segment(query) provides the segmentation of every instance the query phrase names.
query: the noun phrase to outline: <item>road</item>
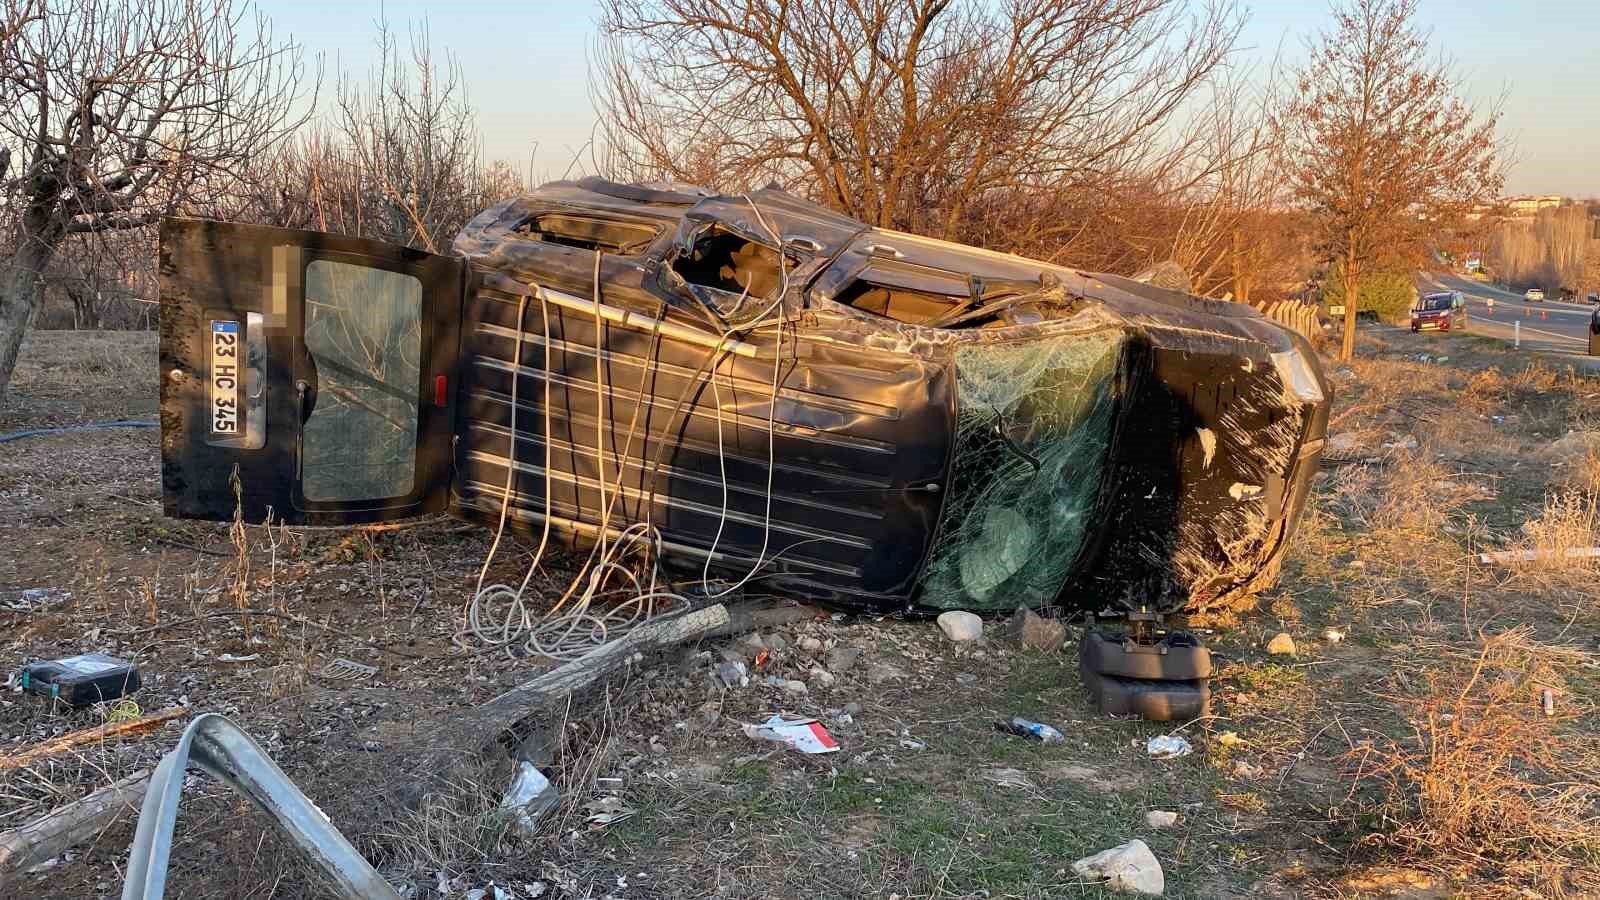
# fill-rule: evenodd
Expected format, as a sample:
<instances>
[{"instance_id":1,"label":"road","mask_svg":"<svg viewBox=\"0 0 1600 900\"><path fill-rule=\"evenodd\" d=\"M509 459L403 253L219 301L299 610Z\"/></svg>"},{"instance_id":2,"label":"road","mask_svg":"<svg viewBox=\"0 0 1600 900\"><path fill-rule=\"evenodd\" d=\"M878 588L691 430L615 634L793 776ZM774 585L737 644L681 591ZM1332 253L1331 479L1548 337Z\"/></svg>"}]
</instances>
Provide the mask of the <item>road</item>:
<instances>
[{"instance_id":1,"label":"road","mask_svg":"<svg viewBox=\"0 0 1600 900\"><path fill-rule=\"evenodd\" d=\"M1529 349L1568 354L1586 355L1589 324L1595 309L1593 305L1552 300L1536 303L1527 303L1521 295L1447 272L1434 272L1421 274L1419 287L1424 293L1433 290L1458 290L1467 300L1470 332L1512 341L1516 330L1513 324L1519 322L1522 346Z\"/></svg>"}]
</instances>

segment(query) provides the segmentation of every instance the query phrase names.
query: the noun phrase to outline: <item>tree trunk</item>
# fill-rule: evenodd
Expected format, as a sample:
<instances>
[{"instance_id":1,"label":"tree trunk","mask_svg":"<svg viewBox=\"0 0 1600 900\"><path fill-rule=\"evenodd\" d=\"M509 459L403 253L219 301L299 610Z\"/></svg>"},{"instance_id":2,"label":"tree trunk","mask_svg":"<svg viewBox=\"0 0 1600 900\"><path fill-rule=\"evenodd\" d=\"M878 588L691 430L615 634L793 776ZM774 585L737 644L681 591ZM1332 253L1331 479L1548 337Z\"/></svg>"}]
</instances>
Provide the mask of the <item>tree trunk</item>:
<instances>
[{"instance_id":1,"label":"tree trunk","mask_svg":"<svg viewBox=\"0 0 1600 900\"><path fill-rule=\"evenodd\" d=\"M8 262L0 263L0 403L3 403L24 335L32 314L38 304L42 288L40 275L49 259L51 251L32 248L26 242Z\"/></svg>"},{"instance_id":2,"label":"tree trunk","mask_svg":"<svg viewBox=\"0 0 1600 900\"><path fill-rule=\"evenodd\" d=\"M1339 360L1348 363L1353 357L1356 319L1359 305L1359 277L1347 260L1344 272L1345 305L1343 338Z\"/></svg>"}]
</instances>

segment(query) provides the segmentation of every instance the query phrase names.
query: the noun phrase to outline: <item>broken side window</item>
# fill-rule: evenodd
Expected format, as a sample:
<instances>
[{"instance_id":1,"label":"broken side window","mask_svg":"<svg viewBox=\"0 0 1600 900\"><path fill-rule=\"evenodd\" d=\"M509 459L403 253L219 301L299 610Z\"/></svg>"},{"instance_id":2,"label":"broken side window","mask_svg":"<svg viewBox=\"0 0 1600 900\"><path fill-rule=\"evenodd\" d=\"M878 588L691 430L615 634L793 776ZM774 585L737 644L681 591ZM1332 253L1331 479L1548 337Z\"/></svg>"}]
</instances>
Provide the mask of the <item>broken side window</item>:
<instances>
[{"instance_id":1,"label":"broken side window","mask_svg":"<svg viewBox=\"0 0 1600 900\"><path fill-rule=\"evenodd\" d=\"M837 302L908 324L931 325L961 306L969 299L971 291L968 280L952 273L914 264L879 260L870 264L835 298Z\"/></svg>"},{"instance_id":2,"label":"broken side window","mask_svg":"<svg viewBox=\"0 0 1600 900\"><path fill-rule=\"evenodd\" d=\"M690 250L677 256L671 267L688 283L737 295L746 293L755 298L771 297L780 284L781 274L777 252L771 248L737 235L718 227L713 227L696 237Z\"/></svg>"},{"instance_id":3,"label":"broken side window","mask_svg":"<svg viewBox=\"0 0 1600 900\"><path fill-rule=\"evenodd\" d=\"M836 296L835 301L903 323L940 328L962 328L1033 323L1049 317L1049 307L1062 306L1063 296L1046 275L1035 281L985 279L895 260L875 260Z\"/></svg>"},{"instance_id":4,"label":"broken side window","mask_svg":"<svg viewBox=\"0 0 1600 900\"><path fill-rule=\"evenodd\" d=\"M557 213L547 213L528 218L514 229L514 233L527 239L558 244L585 250L619 254L631 254L641 252L657 237L658 229L644 224L613 221L599 218Z\"/></svg>"}]
</instances>

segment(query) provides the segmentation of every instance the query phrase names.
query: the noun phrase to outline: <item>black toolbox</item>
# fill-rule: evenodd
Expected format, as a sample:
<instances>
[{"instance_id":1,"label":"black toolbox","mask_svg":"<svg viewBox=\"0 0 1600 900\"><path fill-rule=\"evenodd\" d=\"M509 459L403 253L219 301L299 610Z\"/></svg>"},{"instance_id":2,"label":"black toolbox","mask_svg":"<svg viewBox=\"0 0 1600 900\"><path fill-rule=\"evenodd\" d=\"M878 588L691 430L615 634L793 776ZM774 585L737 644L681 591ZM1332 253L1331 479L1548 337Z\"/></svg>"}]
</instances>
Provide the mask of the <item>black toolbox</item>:
<instances>
[{"instance_id":1,"label":"black toolbox","mask_svg":"<svg viewBox=\"0 0 1600 900\"><path fill-rule=\"evenodd\" d=\"M29 663L21 668L20 683L24 690L59 700L73 707L83 707L131 694L141 686L141 680L137 666L132 662L100 653L90 653L66 658Z\"/></svg>"}]
</instances>

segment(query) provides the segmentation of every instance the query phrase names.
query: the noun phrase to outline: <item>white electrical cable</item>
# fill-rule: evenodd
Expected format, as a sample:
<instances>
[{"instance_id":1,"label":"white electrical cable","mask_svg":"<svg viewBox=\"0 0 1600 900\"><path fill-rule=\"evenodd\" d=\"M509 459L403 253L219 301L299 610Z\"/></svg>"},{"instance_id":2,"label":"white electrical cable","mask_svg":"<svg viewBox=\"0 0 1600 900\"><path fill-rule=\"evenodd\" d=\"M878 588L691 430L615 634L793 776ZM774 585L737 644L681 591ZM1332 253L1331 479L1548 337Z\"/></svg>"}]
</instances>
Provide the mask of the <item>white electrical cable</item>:
<instances>
[{"instance_id":1,"label":"white electrical cable","mask_svg":"<svg viewBox=\"0 0 1600 900\"><path fill-rule=\"evenodd\" d=\"M768 315L777 309L777 342L774 349L774 368L769 404L768 429L768 473L766 485L762 544L756 560L741 579L717 592L711 591L709 570L727 521L729 495L725 461L721 396L717 375L721 362L713 364L711 375L716 411L719 466L722 494L722 500L718 528L702 569L702 591L708 598L716 599L740 589L768 562L767 553L770 546L773 487L775 468L775 414L781 374L784 316L780 309L787 292L789 278L781 234L769 224L753 199L747 193L744 198L765 230L774 237L780 270L780 281L773 301L747 330L752 332L761 327ZM734 330L730 329L721 337L724 343ZM734 378L730 365L730 384Z\"/></svg>"},{"instance_id":2,"label":"white electrical cable","mask_svg":"<svg viewBox=\"0 0 1600 900\"><path fill-rule=\"evenodd\" d=\"M464 631L491 646L523 645L528 652L558 660L577 659L650 617L658 599L687 604L686 598L656 588L656 569L650 551L660 538L646 522L630 526L608 544L611 515L625 476L624 468L635 436L650 365L643 366L637 400L618 471L617 489L607 496L604 434L608 395L604 373L604 328L598 313L600 298L600 255L597 250L594 270L595 332L597 420L596 474L601 496L599 538L582 568L553 607L535 620L523 599L547 544L552 510L550 367L551 338L546 297L538 291L544 313L545 512L543 537L518 589L501 584L484 587L482 583L503 535L514 483L517 406L525 295L519 301L511 416L511 450L497 533L479 576L478 587L468 607ZM631 583L631 596L602 615L590 611L593 601L603 595L608 574L618 572ZM642 545L651 577L646 587L621 560ZM504 602L505 612L498 622L488 621L487 609ZM649 360L653 360L661 334L653 332ZM587 588L574 600L574 591L587 580Z\"/></svg>"},{"instance_id":3,"label":"white electrical cable","mask_svg":"<svg viewBox=\"0 0 1600 900\"><path fill-rule=\"evenodd\" d=\"M618 466L616 490L607 496L604 430L609 397L605 377L600 272L601 252L596 250L593 272L596 382L596 472L600 509L598 537L587 559L554 606L535 622L522 599L547 546L552 511L551 472L550 336L547 299L539 290L544 324L545 508L543 536L521 583L515 590L504 584L482 585L503 535L514 484L518 390L523 323L527 294L519 298L510 419L510 456L497 529L466 615L465 631L491 646L511 646L521 641L529 652L561 661L577 658L650 617L658 599L687 605L687 597L658 588L655 549L661 537L651 524L654 501L643 522L628 526L609 545L610 519L616 499L624 492L625 471L660 336L659 328L652 333L651 353L642 367L633 416ZM722 496L718 527L702 571L702 590L707 599L717 599L739 589L787 550L769 557L775 458L775 415L781 377L784 319L781 309L790 282L781 234L771 226L752 197L744 196L759 222L775 239L781 277L772 301L744 330L736 326L724 330L709 362L716 411L718 456ZM777 333L768 420L768 464L761 550L748 572L738 581L714 593L710 586L710 566L726 527L729 503L719 371L727 339L739 331L754 332L775 312ZM602 615L590 612L591 604L605 593L606 576L614 570L631 583L632 595ZM647 587L621 560L641 545L650 577ZM498 625L485 624L484 610L501 601L507 608ZM754 280L752 276L734 309L742 308ZM685 387L685 398L699 382L697 378ZM586 589L572 600L587 575Z\"/></svg>"}]
</instances>

